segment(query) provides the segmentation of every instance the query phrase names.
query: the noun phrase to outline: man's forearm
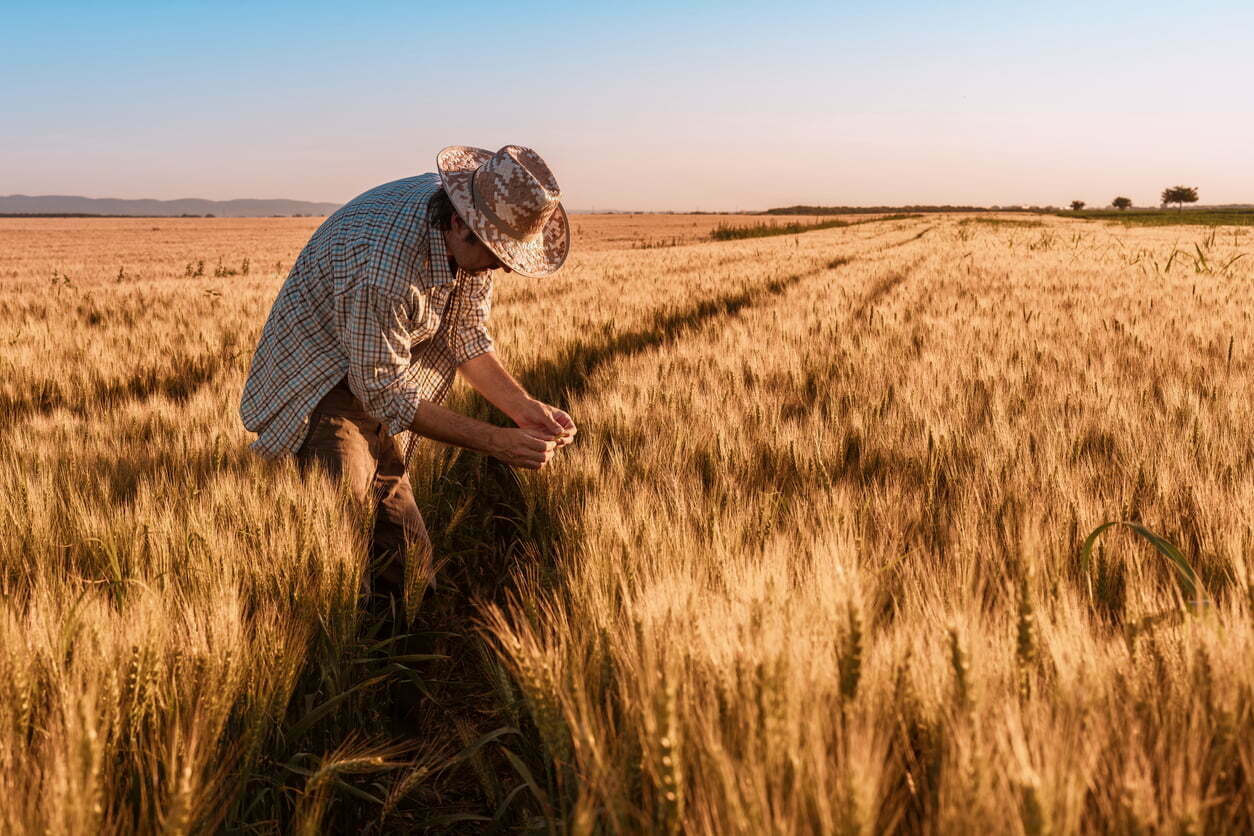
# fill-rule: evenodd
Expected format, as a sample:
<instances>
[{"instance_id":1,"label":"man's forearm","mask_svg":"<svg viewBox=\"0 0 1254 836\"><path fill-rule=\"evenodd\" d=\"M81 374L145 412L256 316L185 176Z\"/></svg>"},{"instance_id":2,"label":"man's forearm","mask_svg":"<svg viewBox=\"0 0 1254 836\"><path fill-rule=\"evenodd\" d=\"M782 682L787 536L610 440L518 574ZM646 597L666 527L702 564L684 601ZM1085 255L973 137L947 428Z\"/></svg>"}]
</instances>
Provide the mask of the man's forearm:
<instances>
[{"instance_id":1,"label":"man's forearm","mask_svg":"<svg viewBox=\"0 0 1254 836\"><path fill-rule=\"evenodd\" d=\"M498 361L494 353L487 352L459 365L459 371L485 398L504 413L522 430L531 437L553 442L558 446L565 446L572 441L577 431L573 421L564 411L548 405L529 395Z\"/></svg>"},{"instance_id":2,"label":"man's forearm","mask_svg":"<svg viewBox=\"0 0 1254 836\"><path fill-rule=\"evenodd\" d=\"M512 419L516 420L524 407L532 398L502 365L494 352L489 351L463 363L458 370L469 383L491 403Z\"/></svg>"},{"instance_id":3,"label":"man's forearm","mask_svg":"<svg viewBox=\"0 0 1254 836\"><path fill-rule=\"evenodd\" d=\"M415 433L442 443L449 444L480 452L493 454L498 450L497 435L500 428L423 400L418 406L410 430Z\"/></svg>"},{"instance_id":4,"label":"man's forearm","mask_svg":"<svg viewBox=\"0 0 1254 836\"><path fill-rule=\"evenodd\" d=\"M511 466L539 470L550 460L559 444L557 440L540 437L523 429L496 427L428 402L420 402L410 429L414 432L437 441L489 454Z\"/></svg>"}]
</instances>

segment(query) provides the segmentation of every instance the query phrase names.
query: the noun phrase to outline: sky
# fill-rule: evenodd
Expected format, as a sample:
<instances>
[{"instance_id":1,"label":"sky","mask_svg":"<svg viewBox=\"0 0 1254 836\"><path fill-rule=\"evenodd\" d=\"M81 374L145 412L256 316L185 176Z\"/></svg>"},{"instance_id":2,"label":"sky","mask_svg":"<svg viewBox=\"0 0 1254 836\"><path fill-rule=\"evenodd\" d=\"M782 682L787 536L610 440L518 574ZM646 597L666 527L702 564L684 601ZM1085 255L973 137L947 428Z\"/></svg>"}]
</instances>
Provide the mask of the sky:
<instances>
[{"instance_id":1,"label":"sky","mask_svg":"<svg viewBox=\"0 0 1254 836\"><path fill-rule=\"evenodd\" d=\"M1164 186L1197 185L1203 203L1254 202L1254 2L1238 2L946 2L597 3L377 2L30 2L0 0L0 194L65 194L125 198L282 198L342 202L381 182L433 170L435 154L447 144L536 148L557 175L566 207L575 210L752 210L791 204L854 205L950 204L1105 205L1117 194L1154 206Z\"/></svg>"}]
</instances>

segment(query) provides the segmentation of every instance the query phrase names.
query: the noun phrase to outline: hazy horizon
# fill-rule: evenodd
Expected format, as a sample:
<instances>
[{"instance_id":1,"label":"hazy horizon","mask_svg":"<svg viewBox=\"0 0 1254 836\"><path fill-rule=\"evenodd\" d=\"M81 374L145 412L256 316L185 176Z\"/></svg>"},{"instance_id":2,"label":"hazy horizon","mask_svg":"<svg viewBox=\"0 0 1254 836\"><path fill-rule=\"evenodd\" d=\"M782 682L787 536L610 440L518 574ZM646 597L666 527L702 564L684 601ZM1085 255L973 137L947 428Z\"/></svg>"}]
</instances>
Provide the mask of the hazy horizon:
<instances>
[{"instance_id":1,"label":"hazy horizon","mask_svg":"<svg viewBox=\"0 0 1254 836\"><path fill-rule=\"evenodd\" d=\"M1054 208L1061 210L1069 207L1065 204L1033 204L1024 202L999 204L964 204L948 203L926 204L915 202L898 204L783 204L776 206L752 207L740 210L660 209L629 207L591 207L565 206L566 211L575 214L725 214L756 213L799 206L812 206L816 208L845 208L854 209L968 206L977 209L1005 210ZM287 202L317 204L343 204L337 201L321 201L276 197L245 197L210 199L191 196L176 198L117 198L113 196L63 195L35 195L14 194L0 196L0 200L17 197L41 199L53 198L85 199L90 200L175 203L192 201L218 203L253 202L262 204ZM1201 201L1194 205L1181 207L1183 211L1230 206L1254 206L1254 200L1218 204ZM1167 211L1178 211L1175 205L1164 207L1158 202L1132 205L1132 209L1163 209ZM1085 210L1110 208L1107 204L1086 203ZM0 206L0 217L10 214ZM230 217L252 217L244 214ZM135 217L150 217L144 214Z\"/></svg>"},{"instance_id":2,"label":"hazy horizon","mask_svg":"<svg viewBox=\"0 0 1254 836\"><path fill-rule=\"evenodd\" d=\"M353 11L317 3L223 12L134 2L102 9L76 3L11 10L0 105L10 117L0 168L0 193L143 199L283 199L342 203L376 184L433 169L434 154L445 145L530 144L551 163L571 208L634 211L743 211L790 205L1065 205L1077 198L1099 207L1120 194L1153 206L1165 185L1194 184L1205 204L1254 203L1254 169L1246 161L1254 135L1254 117L1242 106L1249 66L1242 39L1254 23L1254 10L1228 1L1181 14L1161 3L1061 3L1046 9L977 2L940 9L919 3L864 6L796 3L769 9L711 4L679 10L646 4L626 19L586 4L526 10L498 4L423 12L398 4L376 4Z\"/></svg>"}]
</instances>

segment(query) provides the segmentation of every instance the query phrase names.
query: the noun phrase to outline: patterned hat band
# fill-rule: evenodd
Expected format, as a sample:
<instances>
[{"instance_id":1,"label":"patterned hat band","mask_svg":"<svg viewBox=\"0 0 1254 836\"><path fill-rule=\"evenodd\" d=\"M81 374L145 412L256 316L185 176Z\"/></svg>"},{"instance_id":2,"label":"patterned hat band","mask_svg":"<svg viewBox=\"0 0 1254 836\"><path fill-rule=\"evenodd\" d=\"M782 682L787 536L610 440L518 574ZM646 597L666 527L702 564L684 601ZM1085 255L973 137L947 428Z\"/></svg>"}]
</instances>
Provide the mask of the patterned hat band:
<instances>
[{"instance_id":1,"label":"patterned hat band","mask_svg":"<svg viewBox=\"0 0 1254 836\"><path fill-rule=\"evenodd\" d=\"M494 225L516 240L523 241L532 239L543 229L548 219L552 213L555 202L543 206L539 212L527 219L531 221L527 229L520 229L497 214L483 197L479 184L479 176L484 170L484 166L475 170L470 180L471 199L475 209L482 214Z\"/></svg>"}]
</instances>

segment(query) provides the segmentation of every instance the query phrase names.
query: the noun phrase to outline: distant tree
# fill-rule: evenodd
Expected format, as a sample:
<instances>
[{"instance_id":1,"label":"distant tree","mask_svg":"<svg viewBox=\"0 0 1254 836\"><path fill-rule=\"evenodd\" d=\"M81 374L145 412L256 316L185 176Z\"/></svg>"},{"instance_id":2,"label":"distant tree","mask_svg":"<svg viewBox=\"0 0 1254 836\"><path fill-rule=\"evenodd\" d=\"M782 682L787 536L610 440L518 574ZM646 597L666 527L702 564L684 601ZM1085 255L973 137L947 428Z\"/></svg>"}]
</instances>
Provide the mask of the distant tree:
<instances>
[{"instance_id":1,"label":"distant tree","mask_svg":"<svg viewBox=\"0 0 1254 836\"><path fill-rule=\"evenodd\" d=\"M1194 203L1199 200L1197 187L1181 186L1180 185L1164 189L1161 195L1161 199L1163 206L1167 206L1173 203L1177 204L1179 210L1182 211L1183 203Z\"/></svg>"},{"instance_id":2,"label":"distant tree","mask_svg":"<svg viewBox=\"0 0 1254 836\"><path fill-rule=\"evenodd\" d=\"M1072 210L1077 211L1083 209L1086 204L1084 201L1078 200L1073 200L1070 205Z\"/></svg>"},{"instance_id":3,"label":"distant tree","mask_svg":"<svg viewBox=\"0 0 1254 836\"><path fill-rule=\"evenodd\" d=\"M1111 205L1115 208L1121 211L1130 208L1132 205L1132 201L1129 197L1119 196L1114 198Z\"/></svg>"}]
</instances>

